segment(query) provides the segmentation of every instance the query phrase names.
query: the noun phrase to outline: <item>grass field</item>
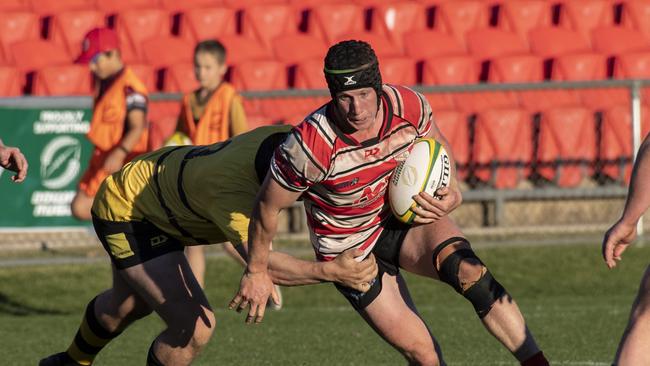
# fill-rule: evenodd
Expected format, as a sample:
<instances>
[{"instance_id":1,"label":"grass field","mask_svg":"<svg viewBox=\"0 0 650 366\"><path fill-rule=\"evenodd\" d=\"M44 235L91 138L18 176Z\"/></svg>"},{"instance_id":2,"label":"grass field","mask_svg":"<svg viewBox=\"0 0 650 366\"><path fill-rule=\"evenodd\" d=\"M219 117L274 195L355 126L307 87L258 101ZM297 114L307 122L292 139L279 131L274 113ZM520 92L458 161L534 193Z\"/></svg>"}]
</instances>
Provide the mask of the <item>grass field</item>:
<instances>
[{"instance_id":1,"label":"grass field","mask_svg":"<svg viewBox=\"0 0 650 366\"><path fill-rule=\"evenodd\" d=\"M640 277L650 257L650 247L631 248L626 254L622 265L609 272L600 258L599 247L594 243L590 245L477 248L477 252L518 302L533 332L553 365L609 365L626 322L630 305L635 294ZM397 365L405 363L399 354L379 338L356 314L332 286L327 284L285 289L285 309L278 312L270 312L261 326L245 326L241 315L224 309L237 287L241 269L226 257L209 259L207 277L207 293L217 315L217 332L196 365ZM111 284L108 263L35 266L0 268L0 352L3 365L35 365L42 356L65 349L73 336L86 303L98 292ZM482 328L469 303L445 285L407 274L407 281L419 310L441 344L448 365L515 365L514 359ZM127 329L98 356L95 365L143 365L150 341L164 326L154 315Z\"/></svg>"}]
</instances>

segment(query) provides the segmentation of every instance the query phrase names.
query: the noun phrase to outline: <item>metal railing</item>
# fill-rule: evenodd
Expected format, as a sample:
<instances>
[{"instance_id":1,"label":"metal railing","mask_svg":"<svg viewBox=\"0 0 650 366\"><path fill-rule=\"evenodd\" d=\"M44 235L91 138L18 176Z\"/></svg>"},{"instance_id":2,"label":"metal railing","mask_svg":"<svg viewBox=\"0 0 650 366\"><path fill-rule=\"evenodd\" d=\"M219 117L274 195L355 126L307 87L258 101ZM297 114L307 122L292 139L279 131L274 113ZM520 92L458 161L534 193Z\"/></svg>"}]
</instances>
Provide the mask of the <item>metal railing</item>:
<instances>
[{"instance_id":1,"label":"metal railing","mask_svg":"<svg viewBox=\"0 0 650 366\"><path fill-rule=\"evenodd\" d=\"M430 86L418 85L412 88L423 93L457 93L546 90L628 88L630 96L630 107L632 123L632 161L634 161L641 142L641 87L650 86L650 79L629 79L623 80L576 81L553 81L534 83L505 83L493 84L489 83L454 85L442 85ZM471 202L494 203L494 225L498 226L501 221L503 208L506 201L519 200L536 200L570 198L623 198L626 194L626 188L621 186L581 188L502 189L475 189L464 192L464 200ZM41 97L28 96L12 98L0 98L0 106L24 108L34 107L45 108L90 108L92 104L92 98L79 96L63 97ZM325 89L315 89L309 90L295 89L260 91L245 91L241 93L243 97L254 99L310 97L329 96L329 91ZM151 95L151 101L172 101L179 100L183 96L179 93L160 93ZM642 225L640 221L638 230L642 234Z\"/></svg>"}]
</instances>

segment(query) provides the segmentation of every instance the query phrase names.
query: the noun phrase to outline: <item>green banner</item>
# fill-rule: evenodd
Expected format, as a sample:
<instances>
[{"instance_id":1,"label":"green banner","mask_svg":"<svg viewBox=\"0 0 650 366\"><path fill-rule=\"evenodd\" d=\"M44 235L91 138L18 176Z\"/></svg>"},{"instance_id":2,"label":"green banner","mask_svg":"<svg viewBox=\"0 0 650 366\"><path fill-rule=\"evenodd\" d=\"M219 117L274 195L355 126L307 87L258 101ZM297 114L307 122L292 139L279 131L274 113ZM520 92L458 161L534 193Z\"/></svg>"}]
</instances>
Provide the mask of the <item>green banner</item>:
<instances>
[{"instance_id":1,"label":"green banner","mask_svg":"<svg viewBox=\"0 0 650 366\"><path fill-rule=\"evenodd\" d=\"M27 158L29 166L27 178L22 184L13 183L10 177L13 172L0 170L0 201L2 205L0 211L0 228L15 227L39 227L88 225L71 217L70 203L76 192L76 187L88 163L92 150L92 146L85 136L89 128L91 112L89 109L56 109L0 108L0 137L5 145L18 147Z\"/></svg>"}]
</instances>

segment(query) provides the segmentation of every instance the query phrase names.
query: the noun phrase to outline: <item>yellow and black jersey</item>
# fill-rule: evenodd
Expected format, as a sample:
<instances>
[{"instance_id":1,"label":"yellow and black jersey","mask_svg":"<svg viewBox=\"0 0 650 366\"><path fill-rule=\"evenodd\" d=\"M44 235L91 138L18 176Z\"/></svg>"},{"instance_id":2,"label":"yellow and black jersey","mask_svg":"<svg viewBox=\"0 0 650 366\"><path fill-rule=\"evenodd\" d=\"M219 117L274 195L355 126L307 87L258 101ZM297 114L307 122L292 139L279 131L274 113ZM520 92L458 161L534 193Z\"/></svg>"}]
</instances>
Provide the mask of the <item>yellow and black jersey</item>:
<instances>
[{"instance_id":1,"label":"yellow and black jersey","mask_svg":"<svg viewBox=\"0 0 650 366\"><path fill-rule=\"evenodd\" d=\"M236 245L247 240L247 229L256 194L267 172L274 148L281 143L292 126L265 126L234 137L226 141L210 145L169 147L139 156L104 181L95 198L92 210L94 216L102 220L117 222L130 222L147 221L186 244L205 244L229 241Z\"/></svg>"}]
</instances>

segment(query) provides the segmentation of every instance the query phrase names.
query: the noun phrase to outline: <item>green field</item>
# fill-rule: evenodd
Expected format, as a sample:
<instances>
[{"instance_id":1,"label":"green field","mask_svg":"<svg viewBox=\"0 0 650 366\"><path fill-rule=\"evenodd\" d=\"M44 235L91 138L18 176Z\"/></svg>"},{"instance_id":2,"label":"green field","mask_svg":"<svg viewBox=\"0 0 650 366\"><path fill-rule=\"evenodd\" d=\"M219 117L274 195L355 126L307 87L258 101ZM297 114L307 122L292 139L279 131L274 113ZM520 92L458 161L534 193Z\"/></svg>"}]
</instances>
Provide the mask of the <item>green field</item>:
<instances>
[{"instance_id":1,"label":"green field","mask_svg":"<svg viewBox=\"0 0 650 366\"><path fill-rule=\"evenodd\" d=\"M477 252L518 302L534 334L553 365L610 365L641 275L650 257L650 247L632 248L626 253L622 265L609 272L600 258L599 246L593 245L478 248ZM285 289L285 308L278 312L269 312L261 326L245 326L242 314L226 311L226 305L236 290L241 270L232 260L212 257L208 262L207 293L217 315L217 331L210 344L195 365L396 365L405 363L399 354L379 338L356 314L332 286L327 284ZM0 268L0 352L3 365L35 365L42 356L65 349L74 335L86 303L98 292L111 284L108 263L95 264L32 266ZM445 285L415 276L406 277L419 310L441 344L448 365L515 365L514 359L482 328L469 303ZM143 365L150 342L163 325L154 315L127 329L122 336L111 343L96 360L96 365Z\"/></svg>"}]
</instances>

